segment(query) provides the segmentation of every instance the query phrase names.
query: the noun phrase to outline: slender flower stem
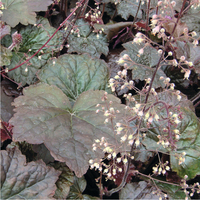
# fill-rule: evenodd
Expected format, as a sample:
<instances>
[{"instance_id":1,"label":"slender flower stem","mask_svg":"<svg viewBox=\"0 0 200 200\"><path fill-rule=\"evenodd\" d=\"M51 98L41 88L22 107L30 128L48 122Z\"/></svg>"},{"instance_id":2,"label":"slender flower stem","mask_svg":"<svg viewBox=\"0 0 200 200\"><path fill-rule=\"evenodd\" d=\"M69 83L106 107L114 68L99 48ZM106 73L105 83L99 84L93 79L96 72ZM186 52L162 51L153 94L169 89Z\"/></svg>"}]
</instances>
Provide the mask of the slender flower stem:
<instances>
[{"instance_id":1,"label":"slender flower stem","mask_svg":"<svg viewBox=\"0 0 200 200\"><path fill-rule=\"evenodd\" d=\"M55 35L61 28L73 15L79 7L76 7L66 19L64 20L53 34L41 48L36 51L38 52L36 52L29 58L25 61L20 64L9 70L8 70L9 72L16 69L25 64L36 55L44 48ZM80 6L81 5L83 4L85 0L83 0L80 2Z\"/></svg>"},{"instance_id":2,"label":"slender flower stem","mask_svg":"<svg viewBox=\"0 0 200 200\"><path fill-rule=\"evenodd\" d=\"M184 10L184 6L187 0L184 0L182 6L181 10L179 14L176 22L174 26L171 34L167 42L165 43L164 50L161 55L159 60L157 64L151 80L148 91L147 90L147 95L145 99L145 105L148 102L149 97L152 86L155 79L156 74L159 68L165 52L168 46L171 39L172 38L177 26L180 19ZM126 170L121 183L118 187L111 190L107 192L108 197L109 196L116 192L117 192L122 189L125 185L126 184L126 180L128 176L131 162L131 158L129 156L128 161L128 162ZM135 146L134 142L131 147L130 155L132 155L134 151ZM141 125L142 125L142 118L139 122L137 132L139 133ZM146 106L143 107L143 112L145 111L146 107Z\"/></svg>"}]
</instances>

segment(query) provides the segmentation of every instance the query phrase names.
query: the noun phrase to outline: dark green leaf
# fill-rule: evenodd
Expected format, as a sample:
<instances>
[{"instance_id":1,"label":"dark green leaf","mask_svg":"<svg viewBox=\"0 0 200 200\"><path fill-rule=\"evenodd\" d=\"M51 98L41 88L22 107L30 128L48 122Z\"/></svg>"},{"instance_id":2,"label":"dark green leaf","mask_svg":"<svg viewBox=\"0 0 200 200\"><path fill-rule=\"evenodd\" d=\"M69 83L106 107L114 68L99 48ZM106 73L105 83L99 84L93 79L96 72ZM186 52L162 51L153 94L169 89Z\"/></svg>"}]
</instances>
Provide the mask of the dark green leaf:
<instances>
[{"instance_id":1,"label":"dark green leaf","mask_svg":"<svg viewBox=\"0 0 200 200\"><path fill-rule=\"evenodd\" d=\"M19 23L24 24L22 25L35 24L36 22L36 13L32 11L45 11L47 10L47 6L48 6L53 2L50 0L41 0L43 1L37 0L3 0L1 1L3 4L5 9L1 10L3 11L2 20L8 24L12 27L14 27Z\"/></svg>"},{"instance_id":2,"label":"dark green leaf","mask_svg":"<svg viewBox=\"0 0 200 200\"><path fill-rule=\"evenodd\" d=\"M87 184L85 179L84 178L84 177L79 178L75 177L74 178L74 184L71 186L69 194L67 197L67 199L89 199L87 200L92 199L98 199L97 197L93 197L89 195L83 194L82 194L86 187L86 183Z\"/></svg>"},{"instance_id":3,"label":"dark green leaf","mask_svg":"<svg viewBox=\"0 0 200 200\"><path fill-rule=\"evenodd\" d=\"M186 153L185 160L186 161L181 164L180 165L178 159L175 158L175 152L171 152L170 160L171 166L173 171L176 171L179 176L183 178L186 174L187 175L189 180L190 179L194 178L196 175L200 175L200 131L199 133L200 127L200 122L198 118L196 116L194 112L190 112L192 111L186 107L182 107L181 110L183 113L183 117L181 125L179 129L181 133L180 139L177 143L177 151L176 153L180 154L184 152Z\"/></svg>"},{"instance_id":4,"label":"dark green leaf","mask_svg":"<svg viewBox=\"0 0 200 200\"><path fill-rule=\"evenodd\" d=\"M128 69L132 69L132 78L133 80L137 79L144 80L148 78L152 78L152 76L155 70L156 69L151 67L158 65L157 64L161 55L158 54L156 49L150 46L145 47L144 49L144 53L140 55L139 55L138 51L145 46L141 44L141 45L135 43L129 42L126 43L122 45L127 49L123 51L120 55L123 56L124 54L128 54L132 60L131 66L129 62L130 68ZM160 69L159 68L156 74L155 79L153 83L153 87L157 88L159 87L163 87L165 86L162 79L161 81L160 78L161 76L166 77L165 73Z\"/></svg>"},{"instance_id":5,"label":"dark green leaf","mask_svg":"<svg viewBox=\"0 0 200 200\"><path fill-rule=\"evenodd\" d=\"M38 75L39 79L43 82L45 82L51 85L55 85L61 89L68 97L71 101L75 101L80 94L85 91L90 90L106 90L109 77L109 73L108 68L106 64L103 60L97 59L92 59L88 54L80 55L74 55L64 54L56 59L50 60L41 70Z\"/></svg>"},{"instance_id":6,"label":"dark green leaf","mask_svg":"<svg viewBox=\"0 0 200 200\"><path fill-rule=\"evenodd\" d=\"M199 37L200 33L200 8L198 7L196 8L191 8L187 11L188 12L184 14L182 18L181 16L181 21L186 23L188 27L189 31L196 31L196 32Z\"/></svg>"},{"instance_id":7,"label":"dark green leaf","mask_svg":"<svg viewBox=\"0 0 200 200\"><path fill-rule=\"evenodd\" d=\"M57 170L62 171L62 172L59 177L59 178L56 183L57 189L55 193L54 198L59 199L66 199L66 198L68 195L70 190L70 186L73 185L74 178L74 174L64 163L56 162L58 163L53 163L49 165L53 167Z\"/></svg>"},{"instance_id":8,"label":"dark green leaf","mask_svg":"<svg viewBox=\"0 0 200 200\"><path fill-rule=\"evenodd\" d=\"M170 152L170 162L172 170L177 172L178 175L183 178L187 174L190 180L200 173L200 167L199 169L200 161L200 132L199 134L200 127L200 123L194 112L194 108L192 104L184 94L179 102L176 95L168 91L163 92L158 94L158 99L165 102L168 106L172 108L176 106L180 106L180 111L182 114L183 119L181 119L181 123L178 124L176 128L180 131L180 138L176 144L177 148L176 152L171 150L163 147L161 144L157 144L158 139L156 135L161 135L163 126L162 121L158 121L154 120L152 124L153 129L149 129L143 141L142 139L142 144L146 147L147 151L149 149L164 152ZM179 160L174 157L176 153L180 155L182 152L186 153L185 160L186 161L179 165ZM167 115L165 111L160 111L161 107L159 106L153 108L156 110L160 117L167 118ZM174 113L174 109L169 109L172 113ZM152 99L150 97L149 101L156 101Z\"/></svg>"},{"instance_id":9,"label":"dark green leaf","mask_svg":"<svg viewBox=\"0 0 200 200\"><path fill-rule=\"evenodd\" d=\"M44 143L46 147L50 150L52 156L57 160L62 162L66 162L67 166L76 173L79 178L86 173L89 165L88 161L92 158L100 158L104 155L103 151L99 151L93 152L92 147L95 139L103 137L107 138L111 144L115 145L120 142L121 136L117 137L114 130L113 130L111 122L104 124L106 117L102 113L96 114L96 105L99 104L106 107L106 103L101 101L105 91L92 91L90 90L82 93L77 100L72 109L70 102L65 94L60 89L55 86L50 86L47 84L41 83L24 89L24 96L17 97L14 102L15 112L14 116L9 122L14 125L13 134L14 141L26 141L32 144L39 144ZM108 95L108 102L113 100L114 107L120 111L113 120L113 123L119 122L124 123L126 115L125 109L125 105L121 105L119 99L112 95Z\"/></svg>"},{"instance_id":10,"label":"dark green leaf","mask_svg":"<svg viewBox=\"0 0 200 200\"><path fill-rule=\"evenodd\" d=\"M13 56L11 62L11 64L7 68L11 69L23 62L29 57L31 57L49 38L55 31L55 29L49 25L49 23L47 19L43 18L39 18L37 22L37 24L41 24L37 27L30 25L26 27L21 29L19 33L22 35L22 43L20 46L19 50L13 52ZM36 73L38 69L42 67L52 55L52 51L54 52L59 51L59 47L61 44L61 34L58 32L51 40L47 45L47 46L42 49L43 53L41 52L35 56L26 64L25 64L18 68L8 73L9 77L13 79L17 82L22 84L23 87L26 84L31 84L35 82L36 78ZM6 38L4 39L5 46L9 46L12 43L11 36L6 36L2 39Z\"/></svg>"},{"instance_id":11,"label":"dark green leaf","mask_svg":"<svg viewBox=\"0 0 200 200\"><path fill-rule=\"evenodd\" d=\"M128 19L130 15L134 17L136 16L134 15L136 15L139 3L139 1L131 0L123 0L118 4L117 5L117 9L118 15L119 13L122 17L123 18L126 20ZM142 18L142 12L140 9L137 16L137 18Z\"/></svg>"},{"instance_id":12,"label":"dark green leaf","mask_svg":"<svg viewBox=\"0 0 200 200\"><path fill-rule=\"evenodd\" d=\"M55 184L60 174L60 172L51 167L46 166L44 162L41 160L34 162L26 163L26 158L21 153L17 147L9 147L8 145L7 151L1 149L1 198L4 199L52 199L56 188Z\"/></svg>"},{"instance_id":13,"label":"dark green leaf","mask_svg":"<svg viewBox=\"0 0 200 200\"><path fill-rule=\"evenodd\" d=\"M89 54L93 57L100 57L102 53L105 55L107 55L109 50L108 49L108 45L106 37L104 34L97 34L92 32L92 28L90 27L89 23L84 21L83 19L78 19L75 24L79 30L80 37L79 38L77 33L70 34L68 38L68 42L70 46L68 50L69 54L71 52L76 52L80 54L84 53L88 53Z\"/></svg>"},{"instance_id":14,"label":"dark green leaf","mask_svg":"<svg viewBox=\"0 0 200 200\"><path fill-rule=\"evenodd\" d=\"M161 182L155 180L155 182L158 188L162 190L163 192L167 193L169 199L185 199L186 196L183 190L180 189L182 189L181 186L177 186L169 183L169 184Z\"/></svg>"},{"instance_id":15,"label":"dark green leaf","mask_svg":"<svg viewBox=\"0 0 200 200\"><path fill-rule=\"evenodd\" d=\"M134 43L131 41L124 44L123 45L123 46L126 50L121 53L121 55L128 54L133 61L139 64L145 65L151 67L156 66L160 58L160 56L155 48L148 46L144 48L144 53L140 55L138 51L144 47L144 44L140 44Z\"/></svg>"}]
</instances>

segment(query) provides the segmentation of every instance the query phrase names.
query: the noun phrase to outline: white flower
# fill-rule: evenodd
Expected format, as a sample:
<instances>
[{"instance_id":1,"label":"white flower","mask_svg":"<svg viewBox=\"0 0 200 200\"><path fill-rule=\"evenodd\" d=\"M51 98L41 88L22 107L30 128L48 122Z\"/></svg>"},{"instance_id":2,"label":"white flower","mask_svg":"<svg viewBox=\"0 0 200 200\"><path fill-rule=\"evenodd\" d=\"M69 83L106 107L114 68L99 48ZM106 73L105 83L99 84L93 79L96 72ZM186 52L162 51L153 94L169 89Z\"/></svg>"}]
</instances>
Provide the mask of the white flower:
<instances>
[{"instance_id":1,"label":"white flower","mask_svg":"<svg viewBox=\"0 0 200 200\"><path fill-rule=\"evenodd\" d=\"M156 113L156 115L154 117L157 122L159 118L159 117Z\"/></svg>"},{"instance_id":2,"label":"white flower","mask_svg":"<svg viewBox=\"0 0 200 200\"><path fill-rule=\"evenodd\" d=\"M180 101L182 97L180 96L182 95L177 95L178 102L179 101Z\"/></svg>"},{"instance_id":3,"label":"white flower","mask_svg":"<svg viewBox=\"0 0 200 200\"><path fill-rule=\"evenodd\" d=\"M138 52L139 54L143 54L144 52L143 48L141 48Z\"/></svg>"},{"instance_id":4,"label":"white flower","mask_svg":"<svg viewBox=\"0 0 200 200\"><path fill-rule=\"evenodd\" d=\"M171 3L172 7L175 7L176 3L177 2L173 1Z\"/></svg>"},{"instance_id":5,"label":"white flower","mask_svg":"<svg viewBox=\"0 0 200 200\"><path fill-rule=\"evenodd\" d=\"M124 62L123 58L121 58L116 62L119 64L123 64Z\"/></svg>"},{"instance_id":6,"label":"white flower","mask_svg":"<svg viewBox=\"0 0 200 200\"><path fill-rule=\"evenodd\" d=\"M121 137L121 142L124 142L126 140L127 136L128 135L125 135Z\"/></svg>"},{"instance_id":7,"label":"white flower","mask_svg":"<svg viewBox=\"0 0 200 200\"><path fill-rule=\"evenodd\" d=\"M135 142L136 148L140 143L139 139L138 138Z\"/></svg>"},{"instance_id":8,"label":"white flower","mask_svg":"<svg viewBox=\"0 0 200 200\"><path fill-rule=\"evenodd\" d=\"M157 54L162 54L163 50L161 49L160 48L157 52L159 53Z\"/></svg>"},{"instance_id":9,"label":"white flower","mask_svg":"<svg viewBox=\"0 0 200 200\"><path fill-rule=\"evenodd\" d=\"M160 26L156 26L156 27L152 29L152 34L154 35L160 31Z\"/></svg>"},{"instance_id":10,"label":"white flower","mask_svg":"<svg viewBox=\"0 0 200 200\"><path fill-rule=\"evenodd\" d=\"M89 161L89 164L93 164L93 160L91 158Z\"/></svg>"},{"instance_id":11,"label":"white flower","mask_svg":"<svg viewBox=\"0 0 200 200\"><path fill-rule=\"evenodd\" d=\"M191 71L187 69L184 75L184 79L187 79L187 81L190 75Z\"/></svg>"},{"instance_id":12,"label":"white flower","mask_svg":"<svg viewBox=\"0 0 200 200\"><path fill-rule=\"evenodd\" d=\"M143 111L139 111L138 114L138 116L143 116Z\"/></svg>"}]
</instances>

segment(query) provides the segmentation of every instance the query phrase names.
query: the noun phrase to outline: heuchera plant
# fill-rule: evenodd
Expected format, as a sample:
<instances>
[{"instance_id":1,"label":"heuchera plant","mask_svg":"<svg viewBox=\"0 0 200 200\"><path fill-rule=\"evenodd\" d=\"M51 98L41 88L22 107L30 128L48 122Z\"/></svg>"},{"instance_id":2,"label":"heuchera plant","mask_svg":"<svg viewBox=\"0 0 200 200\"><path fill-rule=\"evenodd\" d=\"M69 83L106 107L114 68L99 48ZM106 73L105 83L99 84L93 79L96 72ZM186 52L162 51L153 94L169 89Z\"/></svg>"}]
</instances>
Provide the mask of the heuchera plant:
<instances>
[{"instance_id":1,"label":"heuchera plant","mask_svg":"<svg viewBox=\"0 0 200 200\"><path fill-rule=\"evenodd\" d=\"M8 123L1 121L1 138L5 145L6 139L12 139L12 143L5 149L1 149L1 190L2 198L32 198L79 199L107 198L115 193L119 193L119 199L141 199L148 198L171 199L188 199L200 193L199 182L192 181L200 175L200 122L195 113L195 108L193 104L199 97L199 93L191 100L180 91L178 83L189 86L195 84L194 77L198 76L200 65L200 28L199 24L200 8L200 0L153 1L117 0L85 0L75 1L23 0L0 0L0 7L1 22L0 26L1 38L1 75L23 88L23 95L16 98L13 103L15 113ZM95 198L84 192L88 185L84 177L88 171L95 173L95 169L97 174L94 186L99 188ZM61 23L57 29L53 27L53 17L57 16L59 21L63 11L68 15ZM112 47L116 48L121 45L123 49L114 58L114 62L106 60L113 53ZM110 180L116 187L107 187Z\"/></svg>"}]
</instances>

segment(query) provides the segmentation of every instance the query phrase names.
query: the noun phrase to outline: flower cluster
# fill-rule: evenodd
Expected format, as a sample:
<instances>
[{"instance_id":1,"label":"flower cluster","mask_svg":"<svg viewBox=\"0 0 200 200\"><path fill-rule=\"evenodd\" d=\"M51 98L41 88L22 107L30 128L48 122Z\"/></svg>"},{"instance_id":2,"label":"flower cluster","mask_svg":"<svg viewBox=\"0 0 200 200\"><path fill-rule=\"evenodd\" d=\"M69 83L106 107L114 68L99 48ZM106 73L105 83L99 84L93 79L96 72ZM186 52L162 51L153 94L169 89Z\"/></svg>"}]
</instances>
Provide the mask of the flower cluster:
<instances>
[{"instance_id":1,"label":"flower cluster","mask_svg":"<svg viewBox=\"0 0 200 200\"><path fill-rule=\"evenodd\" d=\"M200 191L200 186L199 182L194 183L193 185L189 186L186 181L188 178L188 177L186 174L182 180L181 179L181 184L180 184L185 194L186 195L185 200L188 200L190 195L191 198L194 194L196 191L199 195ZM190 189L190 191L186 190L189 189Z\"/></svg>"},{"instance_id":2,"label":"flower cluster","mask_svg":"<svg viewBox=\"0 0 200 200\"><path fill-rule=\"evenodd\" d=\"M121 166L124 165L122 166L126 167L128 162L128 157L129 157L134 160L134 156L129 156L128 154L118 153L118 147L109 143L108 142L105 137L100 138L102 139L95 139L94 142L93 147L93 151L97 151L97 149L102 151L105 153L105 157L104 158L99 160L95 159L96 160L90 159L89 161L90 167L91 169L95 169L103 172L103 174L107 176L108 179L113 179L113 175L114 176L118 173L124 171Z\"/></svg>"},{"instance_id":3,"label":"flower cluster","mask_svg":"<svg viewBox=\"0 0 200 200\"><path fill-rule=\"evenodd\" d=\"M123 70L119 71L118 71L117 75L116 75L112 78L110 78L109 83L109 87L111 87L112 92L116 91L116 88L120 87L120 90L122 90L126 88L130 89L128 90L134 89L134 82L132 80L128 81L127 78L127 72L129 67L128 64L130 64L132 60L130 58L127 54L125 54L116 62L121 65L123 64L124 68Z\"/></svg>"},{"instance_id":4,"label":"flower cluster","mask_svg":"<svg viewBox=\"0 0 200 200\"><path fill-rule=\"evenodd\" d=\"M160 175L161 174L165 175L167 170L168 172L170 169L169 164L168 166L169 162L167 160L165 163L161 163L157 164L152 168L153 170L153 174Z\"/></svg>"}]
</instances>

